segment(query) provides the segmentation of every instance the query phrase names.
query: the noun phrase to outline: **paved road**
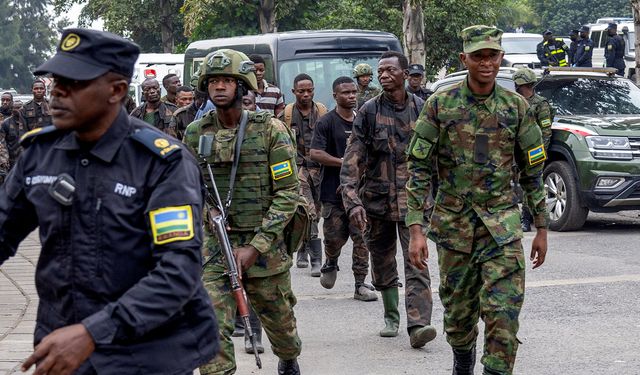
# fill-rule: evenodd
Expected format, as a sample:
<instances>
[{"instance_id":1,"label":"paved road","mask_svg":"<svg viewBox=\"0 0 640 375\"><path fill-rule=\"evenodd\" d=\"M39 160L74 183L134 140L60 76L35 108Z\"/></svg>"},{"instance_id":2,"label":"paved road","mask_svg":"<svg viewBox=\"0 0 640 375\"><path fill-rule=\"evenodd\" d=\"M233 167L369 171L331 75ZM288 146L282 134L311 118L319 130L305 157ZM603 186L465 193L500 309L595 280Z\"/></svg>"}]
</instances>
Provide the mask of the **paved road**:
<instances>
[{"instance_id":1,"label":"paved road","mask_svg":"<svg viewBox=\"0 0 640 375\"><path fill-rule=\"evenodd\" d=\"M549 234L550 249L546 264L541 269L527 272L527 295L521 318L520 339L523 343L520 348L515 373L520 374L547 375L552 374L608 374L640 374L640 258L640 210L619 214L592 214L582 231ZM353 280L350 270L350 244L340 261L341 270L335 288L327 291L321 287L317 278L310 278L308 269L293 269L293 282L298 301L296 311L303 348L300 364L304 375L322 375L345 374L350 375L451 374L451 352L442 334L423 349L410 349L407 332L402 330L397 338L381 338L377 334L382 325L382 302L361 302L353 300ZM0 268L0 375L11 374L31 350L31 336L37 302L33 282L33 274L38 248L35 236L31 235L23 244L18 255ZM264 370L257 370L250 355L241 352L242 339L235 339L239 374L274 374L277 362L267 345L267 351L263 356ZM430 261L434 293L433 324L442 331L442 308L437 293L438 281L436 251ZM526 234L525 247L529 248L533 234ZM476 366L476 375L481 373L480 366ZM403 310L401 321L406 322ZM479 340L479 351L483 343Z\"/></svg>"}]
</instances>

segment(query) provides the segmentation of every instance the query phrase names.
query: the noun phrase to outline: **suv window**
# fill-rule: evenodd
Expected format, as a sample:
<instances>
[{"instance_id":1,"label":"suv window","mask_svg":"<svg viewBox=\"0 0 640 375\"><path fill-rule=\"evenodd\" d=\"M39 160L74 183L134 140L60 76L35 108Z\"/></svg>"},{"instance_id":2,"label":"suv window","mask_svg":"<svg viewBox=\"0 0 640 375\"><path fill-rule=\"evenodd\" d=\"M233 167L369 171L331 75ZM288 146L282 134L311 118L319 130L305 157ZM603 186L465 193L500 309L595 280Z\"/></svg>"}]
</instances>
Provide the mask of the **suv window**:
<instances>
[{"instance_id":1,"label":"suv window","mask_svg":"<svg viewBox=\"0 0 640 375\"><path fill-rule=\"evenodd\" d=\"M535 89L550 101L560 115L585 115L640 114L640 89L627 80L611 78L595 78L549 78L541 81Z\"/></svg>"},{"instance_id":2,"label":"suv window","mask_svg":"<svg viewBox=\"0 0 640 375\"><path fill-rule=\"evenodd\" d=\"M602 48L603 46L604 45L600 44L601 40L600 41L601 37L602 31L594 31L593 33L592 31L591 38L593 42L597 49L598 48Z\"/></svg>"}]
</instances>

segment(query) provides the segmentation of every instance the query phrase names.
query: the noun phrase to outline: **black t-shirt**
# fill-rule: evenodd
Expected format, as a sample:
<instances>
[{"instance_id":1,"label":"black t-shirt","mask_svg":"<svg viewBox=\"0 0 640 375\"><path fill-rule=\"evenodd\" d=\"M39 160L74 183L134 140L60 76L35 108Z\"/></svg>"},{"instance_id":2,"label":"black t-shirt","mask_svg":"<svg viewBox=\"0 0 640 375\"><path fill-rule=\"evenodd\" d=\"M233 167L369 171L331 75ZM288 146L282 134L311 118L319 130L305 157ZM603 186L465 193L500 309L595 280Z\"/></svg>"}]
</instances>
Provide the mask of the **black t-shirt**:
<instances>
[{"instance_id":1,"label":"black t-shirt","mask_svg":"<svg viewBox=\"0 0 640 375\"><path fill-rule=\"evenodd\" d=\"M343 119L334 109L319 119L316 124L311 145L311 149L316 149L324 151L330 155L338 158L342 158L345 152L348 138L351 136L352 127L352 123ZM334 167L324 166L324 173L321 185L320 200L323 202L342 203L342 198L335 192L340 184L340 167Z\"/></svg>"}]
</instances>

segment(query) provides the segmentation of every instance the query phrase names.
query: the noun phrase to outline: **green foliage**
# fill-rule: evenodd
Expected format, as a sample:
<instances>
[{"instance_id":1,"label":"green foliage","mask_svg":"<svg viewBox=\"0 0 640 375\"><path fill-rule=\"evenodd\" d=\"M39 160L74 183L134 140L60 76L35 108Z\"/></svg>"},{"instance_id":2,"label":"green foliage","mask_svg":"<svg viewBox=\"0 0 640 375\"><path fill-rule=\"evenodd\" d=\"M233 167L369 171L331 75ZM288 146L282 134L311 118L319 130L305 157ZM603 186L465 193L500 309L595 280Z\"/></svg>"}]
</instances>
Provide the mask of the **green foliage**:
<instances>
[{"instance_id":1,"label":"green foliage","mask_svg":"<svg viewBox=\"0 0 640 375\"><path fill-rule=\"evenodd\" d=\"M497 23L498 11L510 0L430 0L425 2L423 9L424 15L426 51L425 72L427 77L432 77L444 66L454 69L459 69L458 55L462 50L462 42L459 36L461 30L471 25L480 24L492 25Z\"/></svg>"},{"instance_id":2,"label":"green foliage","mask_svg":"<svg viewBox=\"0 0 640 375\"><path fill-rule=\"evenodd\" d=\"M0 25L0 33L3 37L3 41L0 47L0 88L14 88L20 92L29 92L34 77L31 72L46 59L52 51L56 41L56 28L47 12L48 0L0 0L0 17L3 21Z\"/></svg>"},{"instance_id":3,"label":"green foliage","mask_svg":"<svg viewBox=\"0 0 640 375\"><path fill-rule=\"evenodd\" d=\"M74 4L84 4L79 19L79 26L86 26L99 19L103 19L106 30L129 38L138 44L143 52L163 52L161 27L162 17L162 8L159 0L53 0L57 14L62 14ZM173 38L176 46L187 41L184 35L183 18L180 14L180 10L185 0L166 0L166 6L170 8L168 13L173 16L167 21L169 28L173 30Z\"/></svg>"},{"instance_id":4,"label":"green foliage","mask_svg":"<svg viewBox=\"0 0 640 375\"><path fill-rule=\"evenodd\" d=\"M531 28L531 32L541 32L547 29L551 29L555 35L568 35L570 30L578 28L582 25L595 22L598 18L611 17L632 17L631 6L629 0L611 0L603 1L581 0L529 0L530 6L540 18L539 26Z\"/></svg>"}]
</instances>

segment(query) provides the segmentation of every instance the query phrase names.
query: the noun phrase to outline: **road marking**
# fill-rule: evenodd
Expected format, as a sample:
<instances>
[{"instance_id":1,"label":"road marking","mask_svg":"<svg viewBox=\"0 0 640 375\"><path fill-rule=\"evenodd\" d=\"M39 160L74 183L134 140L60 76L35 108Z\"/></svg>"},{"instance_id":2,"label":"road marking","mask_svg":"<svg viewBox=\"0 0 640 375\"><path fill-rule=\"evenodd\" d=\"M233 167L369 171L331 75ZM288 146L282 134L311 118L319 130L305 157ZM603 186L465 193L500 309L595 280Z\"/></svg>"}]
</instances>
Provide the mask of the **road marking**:
<instances>
[{"instance_id":1,"label":"road marking","mask_svg":"<svg viewBox=\"0 0 640 375\"><path fill-rule=\"evenodd\" d=\"M629 274L625 275L607 276L582 278L546 280L532 281L526 282L526 288L535 288L559 286L564 286L590 284L601 284L625 282L640 282L640 274ZM353 293L335 293L337 294L323 295L296 295L298 301L317 300L326 300L353 299ZM399 294L404 295L404 289L401 289ZM435 295L438 293L437 289L432 291Z\"/></svg>"},{"instance_id":2,"label":"road marking","mask_svg":"<svg viewBox=\"0 0 640 375\"><path fill-rule=\"evenodd\" d=\"M554 286L579 285L582 284L601 284L606 283L629 282L640 282L640 274L630 274L628 275L604 276L600 277L579 278L569 279L545 280L526 282L526 288L532 288Z\"/></svg>"}]
</instances>

